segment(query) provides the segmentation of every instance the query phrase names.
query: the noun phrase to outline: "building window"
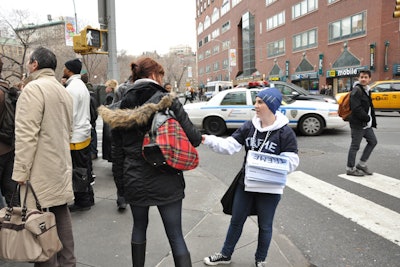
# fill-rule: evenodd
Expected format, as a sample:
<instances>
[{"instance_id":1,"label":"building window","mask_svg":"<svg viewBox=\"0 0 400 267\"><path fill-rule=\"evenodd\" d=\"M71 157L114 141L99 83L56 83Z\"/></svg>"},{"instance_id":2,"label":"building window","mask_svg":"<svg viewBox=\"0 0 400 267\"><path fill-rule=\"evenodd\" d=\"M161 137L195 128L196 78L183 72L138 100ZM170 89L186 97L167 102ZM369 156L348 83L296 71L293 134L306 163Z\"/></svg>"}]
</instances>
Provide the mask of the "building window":
<instances>
[{"instance_id":1,"label":"building window","mask_svg":"<svg viewBox=\"0 0 400 267\"><path fill-rule=\"evenodd\" d=\"M278 0L266 0L266 6L270 5Z\"/></svg>"},{"instance_id":2,"label":"building window","mask_svg":"<svg viewBox=\"0 0 400 267\"><path fill-rule=\"evenodd\" d=\"M282 12L275 15L267 19L266 24L266 29L269 30L273 29L281 25L285 24L285 11L282 11Z\"/></svg>"},{"instance_id":3,"label":"building window","mask_svg":"<svg viewBox=\"0 0 400 267\"><path fill-rule=\"evenodd\" d=\"M218 71L219 69L219 62L215 62L213 65L213 69L214 71Z\"/></svg>"},{"instance_id":4,"label":"building window","mask_svg":"<svg viewBox=\"0 0 400 267\"><path fill-rule=\"evenodd\" d=\"M267 56L270 57L271 57L284 54L285 52L285 40L284 39L274 42L272 42L267 44Z\"/></svg>"},{"instance_id":5,"label":"building window","mask_svg":"<svg viewBox=\"0 0 400 267\"><path fill-rule=\"evenodd\" d=\"M206 50L205 53L205 58L207 58L211 56L211 50Z\"/></svg>"},{"instance_id":6,"label":"building window","mask_svg":"<svg viewBox=\"0 0 400 267\"><path fill-rule=\"evenodd\" d=\"M210 73L211 71L211 67L212 66L208 65L206 67L206 73Z\"/></svg>"},{"instance_id":7,"label":"building window","mask_svg":"<svg viewBox=\"0 0 400 267\"><path fill-rule=\"evenodd\" d=\"M232 8L241 2L241 0L232 0Z\"/></svg>"},{"instance_id":8,"label":"building window","mask_svg":"<svg viewBox=\"0 0 400 267\"><path fill-rule=\"evenodd\" d=\"M224 41L222 44L222 50L225 50L230 48L230 40L226 40L228 41Z\"/></svg>"},{"instance_id":9,"label":"building window","mask_svg":"<svg viewBox=\"0 0 400 267\"><path fill-rule=\"evenodd\" d=\"M206 16L204 23L204 29L207 29L211 24L211 20L209 16Z\"/></svg>"},{"instance_id":10,"label":"building window","mask_svg":"<svg viewBox=\"0 0 400 267\"><path fill-rule=\"evenodd\" d=\"M215 54L219 53L219 45L217 45L213 47L213 54Z\"/></svg>"},{"instance_id":11,"label":"building window","mask_svg":"<svg viewBox=\"0 0 400 267\"><path fill-rule=\"evenodd\" d=\"M229 30L230 28L230 21L227 22L222 25L221 32L223 33Z\"/></svg>"},{"instance_id":12,"label":"building window","mask_svg":"<svg viewBox=\"0 0 400 267\"><path fill-rule=\"evenodd\" d=\"M227 13L230 9L230 0L224 0L222 5L221 8L221 16L222 16Z\"/></svg>"},{"instance_id":13,"label":"building window","mask_svg":"<svg viewBox=\"0 0 400 267\"><path fill-rule=\"evenodd\" d=\"M199 74L202 75L204 74L204 68L200 68L199 70Z\"/></svg>"},{"instance_id":14,"label":"building window","mask_svg":"<svg viewBox=\"0 0 400 267\"><path fill-rule=\"evenodd\" d=\"M365 12L360 13L329 24L329 42L333 42L342 40L365 34L366 30L366 23Z\"/></svg>"},{"instance_id":15,"label":"building window","mask_svg":"<svg viewBox=\"0 0 400 267\"><path fill-rule=\"evenodd\" d=\"M242 27L241 31L242 37L242 51L243 73L244 76L249 76L256 71L255 62L255 29L254 16L249 12L247 12L242 15Z\"/></svg>"},{"instance_id":16,"label":"building window","mask_svg":"<svg viewBox=\"0 0 400 267\"><path fill-rule=\"evenodd\" d=\"M209 36L206 36L204 39L204 44L208 43L209 41Z\"/></svg>"},{"instance_id":17,"label":"building window","mask_svg":"<svg viewBox=\"0 0 400 267\"><path fill-rule=\"evenodd\" d=\"M313 29L293 36L293 51L296 51L313 47L316 47L317 45L317 30L315 29Z\"/></svg>"},{"instance_id":18,"label":"building window","mask_svg":"<svg viewBox=\"0 0 400 267\"><path fill-rule=\"evenodd\" d=\"M204 55L201 53L202 54L198 54L198 61L202 61L204 59Z\"/></svg>"},{"instance_id":19,"label":"building window","mask_svg":"<svg viewBox=\"0 0 400 267\"><path fill-rule=\"evenodd\" d=\"M227 69L229 64L229 59L224 59L223 62L223 69Z\"/></svg>"},{"instance_id":20,"label":"building window","mask_svg":"<svg viewBox=\"0 0 400 267\"><path fill-rule=\"evenodd\" d=\"M318 9L318 0L304 0L297 4L292 6L292 19L295 19L306 14Z\"/></svg>"},{"instance_id":21,"label":"building window","mask_svg":"<svg viewBox=\"0 0 400 267\"><path fill-rule=\"evenodd\" d=\"M213 39L217 38L220 34L220 29L218 28L214 30L211 35L212 36L212 40Z\"/></svg>"},{"instance_id":22,"label":"building window","mask_svg":"<svg viewBox=\"0 0 400 267\"><path fill-rule=\"evenodd\" d=\"M332 4L332 3L340 1L341 0L328 0L328 4Z\"/></svg>"},{"instance_id":23,"label":"building window","mask_svg":"<svg viewBox=\"0 0 400 267\"><path fill-rule=\"evenodd\" d=\"M212 16L212 23L215 23L219 18L219 10L218 8L214 8L214 10Z\"/></svg>"},{"instance_id":24,"label":"building window","mask_svg":"<svg viewBox=\"0 0 400 267\"><path fill-rule=\"evenodd\" d=\"M197 29L197 34L201 34L203 31L203 23L200 22Z\"/></svg>"},{"instance_id":25,"label":"building window","mask_svg":"<svg viewBox=\"0 0 400 267\"><path fill-rule=\"evenodd\" d=\"M201 46L202 48L203 42L201 39L198 43L198 47L200 48Z\"/></svg>"}]
</instances>

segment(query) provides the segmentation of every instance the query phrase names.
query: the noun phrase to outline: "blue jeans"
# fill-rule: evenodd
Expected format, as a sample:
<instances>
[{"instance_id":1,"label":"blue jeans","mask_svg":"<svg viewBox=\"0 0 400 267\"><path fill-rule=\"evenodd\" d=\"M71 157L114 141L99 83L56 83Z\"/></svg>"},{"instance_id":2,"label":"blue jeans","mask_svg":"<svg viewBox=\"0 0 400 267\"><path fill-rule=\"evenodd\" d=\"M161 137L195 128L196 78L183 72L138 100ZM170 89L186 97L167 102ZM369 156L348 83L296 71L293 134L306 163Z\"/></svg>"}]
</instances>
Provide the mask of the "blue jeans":
<instances>
[{"instance_id":1,"label":"blue jeans","mask_svg":"<svg viewBox=\"0 0 400 267\"><path fill-rule=\"evenodd\" d=\"M361 129L357 129L351 128L351 143L350 148L348 153L347 166L347 167L352 168L355 166L356 156L361 144L362 138L366 139L367 143L366 147L364 149L360 159L361 161L366 162L369 158L374 148L377 144L377 140L373 130L372 128Z\"/></svg>"},{"instance_id":2,"label":"blue jeans","mask_svg":"<svg viewBox=\"0 0 400 267\"><path fill-rule=\"evenodd\" d=\"M231 256L243 230L243 226L253 206L256 208L257 214L259 231L258 236L258 244L255 256L255 261L264 261L266 258L272 237L273 223L276 208L281 198L281 194L256 193L244 191L244 185L238 184L235 194L232 211L232 216L227 234L223 248L221 252L224 256Z\"/></svg>"},{"instance_id":3,"label":"blue jeans","mask_svg":"<svg viewBox=\"0 0 400 267\"><path fill-rule=\"evenodd\" d=\"M173 255L177 256L182 255L187 255L189 252L186 245L183 235L182 230L182 221L181 217L182 211L182 200L178 200L178 201L168 204L160 206L157 206L161 216L164 226L171 248ZM130 205L133 217L133 226L131 242L133 243L140 244L144 243L146 240L146 234L148 223L148 218L149 206L143 207L136 206Z\"/></svg>"}]
</instances>

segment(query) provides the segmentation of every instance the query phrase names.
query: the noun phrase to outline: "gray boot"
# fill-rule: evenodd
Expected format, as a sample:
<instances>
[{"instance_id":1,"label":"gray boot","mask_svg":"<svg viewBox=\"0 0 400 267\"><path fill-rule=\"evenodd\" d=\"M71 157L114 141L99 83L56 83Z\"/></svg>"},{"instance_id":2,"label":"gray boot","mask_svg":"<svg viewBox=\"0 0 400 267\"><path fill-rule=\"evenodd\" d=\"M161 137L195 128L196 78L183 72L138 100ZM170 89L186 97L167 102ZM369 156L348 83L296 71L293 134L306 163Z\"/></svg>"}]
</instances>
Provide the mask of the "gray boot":
<instances>
[{"instance_id":1,"label":"gray boot","mask_svg":"<svg viewBox=\"0 0 400 267\"><path fill-rule=\"evenodd\" d=\"M144 267L145 260L146 246L146 242L138 244L134 243L131 243L131 250L133 267Z\"/></svg>"},{"instance_id":2,"label":"gray boot","mask_svg":"<svg viewBox=\"0 0 400 267\"><path fill-rule=\"evenodd\" d=\"M191 259L190 254L190 253L186 254L177 256L173 255L174 260L175 264L175 267L192 267Z\"/></svg>"}]
</instances>

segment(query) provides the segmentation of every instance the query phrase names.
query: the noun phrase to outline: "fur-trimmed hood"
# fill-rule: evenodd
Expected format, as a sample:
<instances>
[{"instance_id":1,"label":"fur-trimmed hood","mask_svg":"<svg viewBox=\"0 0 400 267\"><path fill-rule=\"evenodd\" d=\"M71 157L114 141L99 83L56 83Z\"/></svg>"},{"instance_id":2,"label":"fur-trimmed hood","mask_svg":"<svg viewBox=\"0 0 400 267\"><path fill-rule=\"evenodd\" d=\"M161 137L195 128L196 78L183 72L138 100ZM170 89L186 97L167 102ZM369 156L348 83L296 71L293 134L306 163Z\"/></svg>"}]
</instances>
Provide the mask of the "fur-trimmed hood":
<instances>
[{"instance_id":1,"label":"fur-trimmed hood","mask_svg":"<svg viewBox=\"0 0 400 267\"><path fill-rule=\"evenodd\" d=\"M136 108L132 109L118 109L112 110L103 105L98 108L99 115L103 118L104 122L108 124L113 128L129 128L135 126L142 126L147 125L153 114L161 110L167 109L172 106L173 101L176 96L177 95L169 93L162 97L158 103L146 103Z\"/></svg>"}]
</instances>

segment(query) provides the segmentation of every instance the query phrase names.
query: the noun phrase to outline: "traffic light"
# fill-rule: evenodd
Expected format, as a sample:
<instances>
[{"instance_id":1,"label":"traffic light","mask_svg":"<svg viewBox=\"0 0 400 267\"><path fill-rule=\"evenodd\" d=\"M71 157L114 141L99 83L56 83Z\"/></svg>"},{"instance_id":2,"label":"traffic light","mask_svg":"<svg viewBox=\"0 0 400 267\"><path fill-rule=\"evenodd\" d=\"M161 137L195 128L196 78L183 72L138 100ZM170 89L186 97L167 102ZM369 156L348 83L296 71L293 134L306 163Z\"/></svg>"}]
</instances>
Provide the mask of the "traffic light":
<instances>
[{"instance_id":1,"label":"traffic light","mask_svg":"<svg viewBox=\"0 0 400 267\"><path fill-rule=\"evenodd\" d=\"M94 48L98 49L101 48L102 44L101 31L97 29L91 28L90 26L86 26L81 32L82 37L81 38L86 42L86 46L90 48Z\"/></svg>"},{"instance_id":2,"label":"traffic light","mask_svg":"<svg viewBox=\"0 0 400 267\"><path fill-rule=\"evenodd\" d=\"M80 34L73 36L73 48L76 53L84 54L101 53L106 53L108 52L97 51L103 47L103 38L107 38L106 37L107 30L92 28L91 26L87 26L82 30L81 29Z\"/></svg>"},{"instance_id":3,"label":"traffic light","mask_svg":"<svg viewBox=\"0 0 400 267\"><path fill-rule=\"evenodd\" d=\"M87 53L89 49L88 48L82 40L81 38L81 34L77 34L73 36L73 49L75 53Z\"/></svg>"},{"instance_id":4,"label":"traffic light","mask_svg":"<svg viewBox=\"0 0 400 267\"><path fill-rule=\"evenodd\" d=\"M395 6L395 11L393 13L393 18L400 18L400 0L395 0L396 5Z\"/></svg>"}]
</instances>

